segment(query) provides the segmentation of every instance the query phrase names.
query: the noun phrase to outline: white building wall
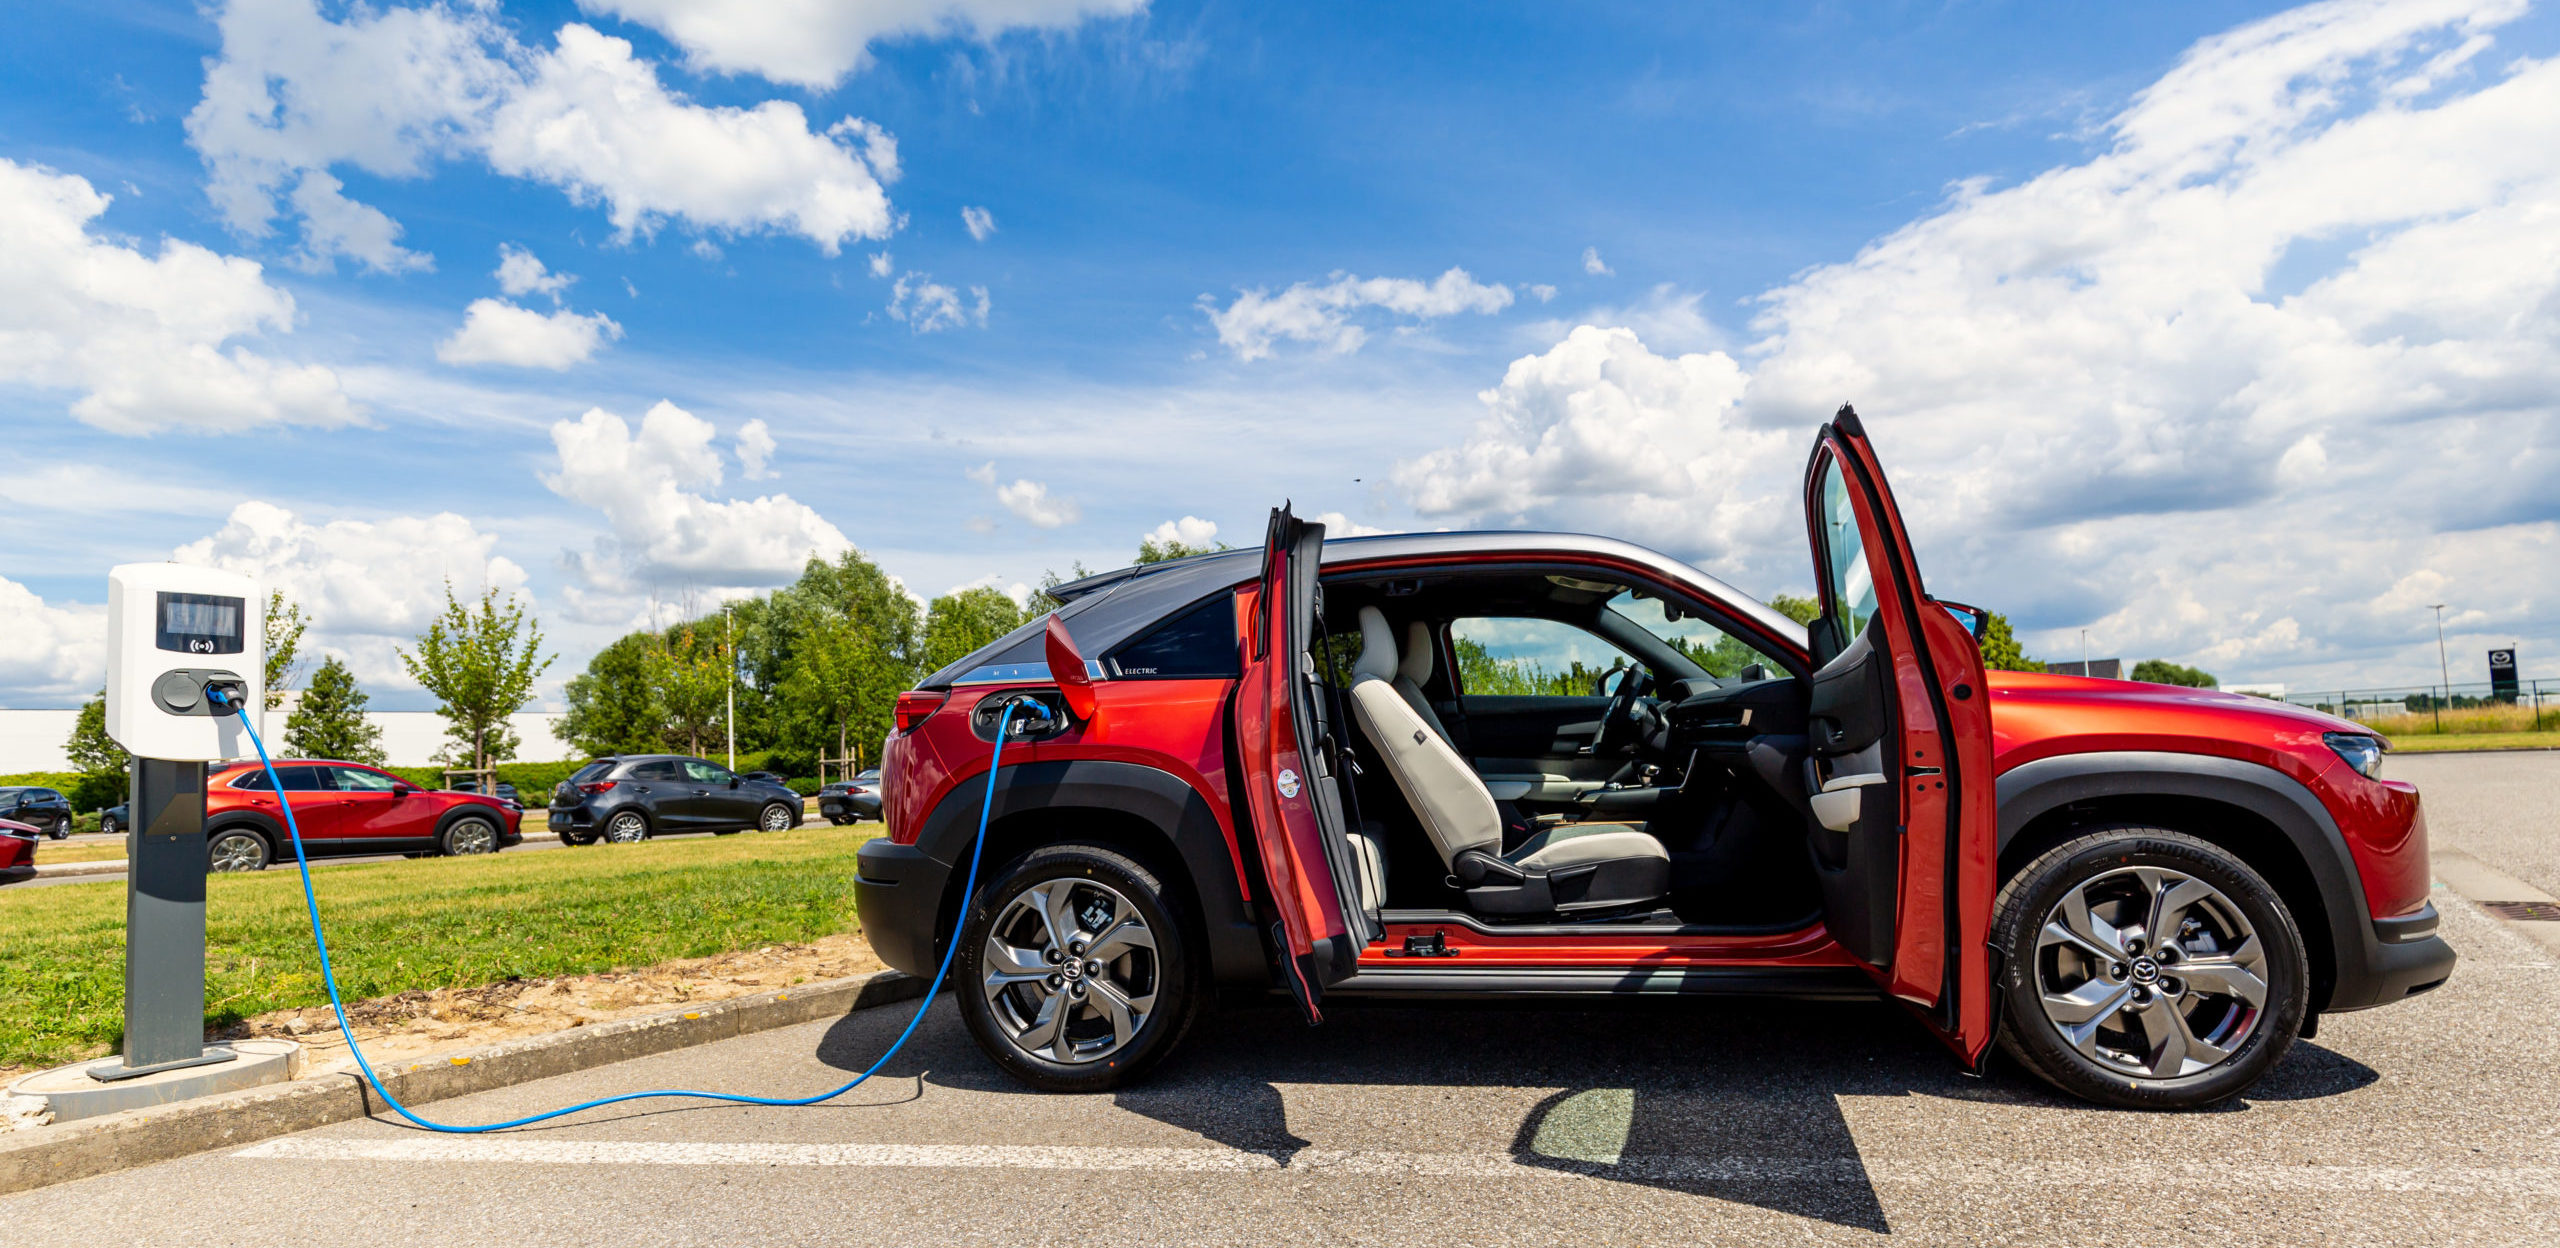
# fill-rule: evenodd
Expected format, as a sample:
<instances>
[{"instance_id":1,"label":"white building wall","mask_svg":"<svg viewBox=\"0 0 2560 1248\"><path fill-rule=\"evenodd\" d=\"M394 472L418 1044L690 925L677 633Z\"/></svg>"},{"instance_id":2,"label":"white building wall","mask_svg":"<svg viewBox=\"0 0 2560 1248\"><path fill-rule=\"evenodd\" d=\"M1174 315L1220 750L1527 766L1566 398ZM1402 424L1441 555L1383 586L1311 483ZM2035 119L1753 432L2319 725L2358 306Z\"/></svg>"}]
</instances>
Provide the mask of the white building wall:
<instances>
[{"instance_id":1,"label":"white building wall","mask_svg":"<svg viewBox=\"0 0 2560 1248\"><path fill-rule=\"evenodd\" d=\"M72 770L64 746L78 719L77 709L41 710L0 709L0 774ZM388 764L395 766L427 766L443 744L447 724L434 712L372 712L365 718L380 729ZM569 760L578 753L553 731L562 715L550 712L525 712L510 716L510 726L521 742L515 762L548 762ZM272 749L281 749L287 713L280 709L264 714L259 730Z\"/></svg>"}]
</instances>

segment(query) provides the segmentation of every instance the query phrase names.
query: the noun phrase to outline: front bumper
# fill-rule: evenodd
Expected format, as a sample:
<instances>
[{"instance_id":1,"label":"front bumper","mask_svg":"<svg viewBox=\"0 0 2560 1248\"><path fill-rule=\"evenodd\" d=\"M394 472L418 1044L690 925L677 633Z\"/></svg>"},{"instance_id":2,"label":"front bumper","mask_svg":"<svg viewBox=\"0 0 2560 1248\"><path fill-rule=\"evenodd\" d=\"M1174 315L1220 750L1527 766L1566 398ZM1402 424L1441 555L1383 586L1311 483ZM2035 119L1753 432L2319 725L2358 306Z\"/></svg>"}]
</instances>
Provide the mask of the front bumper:
<instances>
[{"instance_id":1,"label":"front bumper","mask_svg":"<svg viewBox=\"0 0 2560 1248\"><path fill-rule=\"evenodd\" d=\"M2437 933L2440 918L2430 902L2413 915L2371 920L2366 926L2362 950L2339 950L2337 981L2324 1012L2345 1012L2391 1004L2441 986L2451 975L2458 955Z\"/></svg>"},{"instance_id":2,"label":"front bumper","mask_svg":"<svg viewBox=\"0 0 2560 1248\"><path fill-rule=\"evenodd\" d=\"M889 966L917 976L931 976L940 956L939 910L952 867L929 856L915 846L896 844L880 837L865 843L857 850L856 903L861 930L876 955Z\"/></svg>"}]
</instances>

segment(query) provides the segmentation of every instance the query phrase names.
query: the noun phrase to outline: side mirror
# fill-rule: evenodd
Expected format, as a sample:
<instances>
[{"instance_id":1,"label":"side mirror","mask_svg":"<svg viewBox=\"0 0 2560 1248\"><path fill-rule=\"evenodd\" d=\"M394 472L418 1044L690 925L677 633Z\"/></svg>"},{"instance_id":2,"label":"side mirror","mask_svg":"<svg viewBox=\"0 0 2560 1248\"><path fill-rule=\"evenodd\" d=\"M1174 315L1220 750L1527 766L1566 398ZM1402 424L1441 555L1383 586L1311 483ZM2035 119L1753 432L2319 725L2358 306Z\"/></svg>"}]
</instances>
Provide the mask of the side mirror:
<instances>
[{"instance_id":1,"label":"side mirror","mask_svg":"<svg viewBox=\"0 0 2560 1248\"><path fill-rule=\"evenodd\" d=\"M730 779L727 787L734 790L740 787L741 783L741 778L733 774Z\"/></svg>"},{"instance_id":2,"label":"side mirror","mask_svg":"<svg viewBox=\"0 0 2560 1248\"><path fill-rule=\"evenodd\" d=\"M1945 600L1934 600L1942 608L1957 616L1978 643L1987 628L1990 613L1982 608Z\"/></svg>"},{"instance_id":3,"label":"side mirror","mask_svg":"<svg viewBox=\"0 0 2560 1248\"><path fill-rule=\"evenodd\" d=\"M394 798L404 797L418 791L415 786L404 781L394 783L390 790Z\"/></svg>"}]
</instances>

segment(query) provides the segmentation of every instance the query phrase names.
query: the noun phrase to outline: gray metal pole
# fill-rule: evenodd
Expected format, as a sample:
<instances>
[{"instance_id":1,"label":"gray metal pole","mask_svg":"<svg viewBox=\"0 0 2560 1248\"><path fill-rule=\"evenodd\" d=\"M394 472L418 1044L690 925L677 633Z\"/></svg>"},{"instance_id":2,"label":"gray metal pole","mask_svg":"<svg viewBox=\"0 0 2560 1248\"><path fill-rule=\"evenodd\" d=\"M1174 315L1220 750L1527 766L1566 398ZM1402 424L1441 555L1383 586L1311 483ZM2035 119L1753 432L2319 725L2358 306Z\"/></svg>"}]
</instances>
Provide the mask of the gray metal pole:
<instances>
[{"instance_id":1,"label":"gray metal pole","mask_svg":"<svg viewBox=\"0 0 2560 1248\"><path fill-rule=\"evenodd\" d=\"M2450 696L2449 664L2443 632L2442 613L2446 604L2432 604L2439 640L2440 664L2440 676L2443 682L2443 695L2438 701L2435 716L2436 731L2442 733L2442 714L2443 704Z\"/></svg>"},{"instance_id":2,"label":"gray metal pole","mask_svg":"<svg viewBox=\"0 0 2560 1248\"><path fill-rule=\"evenodd\" d=\"M128 893L123 1057L121 1063L92 1066L91 1077L110 1081L165 1070L234 1060L236 1053L204 1045L207 845L204 828L206 765L135 757L129 770Z\"/></svg>"}]
</instances>

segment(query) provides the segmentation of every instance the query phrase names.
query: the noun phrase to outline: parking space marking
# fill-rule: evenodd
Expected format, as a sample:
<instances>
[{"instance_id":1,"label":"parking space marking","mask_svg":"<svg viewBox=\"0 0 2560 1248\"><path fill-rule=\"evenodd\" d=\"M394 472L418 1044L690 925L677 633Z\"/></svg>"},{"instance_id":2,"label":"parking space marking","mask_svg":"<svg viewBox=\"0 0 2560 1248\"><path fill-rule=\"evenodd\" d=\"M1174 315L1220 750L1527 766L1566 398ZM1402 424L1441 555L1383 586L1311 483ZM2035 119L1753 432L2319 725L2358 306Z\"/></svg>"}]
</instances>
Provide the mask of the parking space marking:
<instances>
[{"instance_id":1,"label":"parking space marking","mask_svg":"<svg viewBox=\"0 0 2560 1248\"><path fill-rule=\"evenodd\" d=\"M1652 1184L1715 1183L1836 1183L1995 1187L2173 1186L2261 1191L2438 1192L2560 1196L2560 1166L2426 1167L2209 1163L2097 1168L2076 1162L1651 1155L1629 1155L1610 1165L1534 1154L1408 1152L1309 1148L1288 1152L1220 1148L654 1142L428 1136L393 1139L286 1137L232 1153L234 1159L576 1165L1007 1169L1215 1174L1279 1173L1399 1178L1551 1179L1603 1178Z\"/></svg>"}]
</instances>

